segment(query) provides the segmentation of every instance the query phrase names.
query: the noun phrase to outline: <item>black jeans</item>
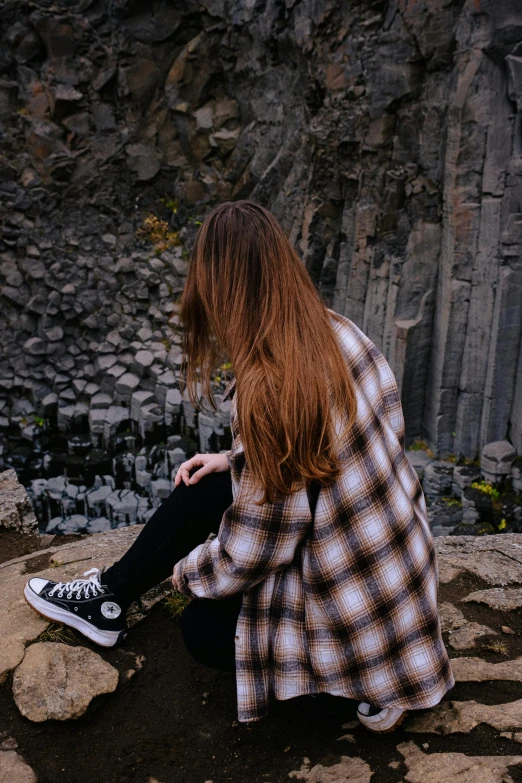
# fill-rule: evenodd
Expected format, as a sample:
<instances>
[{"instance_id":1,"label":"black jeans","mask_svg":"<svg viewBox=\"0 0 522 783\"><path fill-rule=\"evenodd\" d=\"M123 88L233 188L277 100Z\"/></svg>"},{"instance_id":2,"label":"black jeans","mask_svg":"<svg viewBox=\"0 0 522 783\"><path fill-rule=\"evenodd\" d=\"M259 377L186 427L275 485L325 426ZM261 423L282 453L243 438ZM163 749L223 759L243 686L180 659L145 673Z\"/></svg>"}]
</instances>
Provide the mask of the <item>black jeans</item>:
<instances>
[{"instance_id":1,"label":"black jeans","mask_svg":"<svg viewBox=\"0 0 522 783\"><path fill-rule=\"evenodd\" d=\"M217 533L224 512L233 502L230 472L226 471L205 476L189 487L182 481L156 510L126 553L103 574L103 581L125 606L172 575L174 565L199 544L205 541L211 532ZM242 599L242 593L223 600L195 599L185 608L180 619L181 632L188 651L197 662L224 671L235 671L235 630Z\"/></svg>"}]
</instances>

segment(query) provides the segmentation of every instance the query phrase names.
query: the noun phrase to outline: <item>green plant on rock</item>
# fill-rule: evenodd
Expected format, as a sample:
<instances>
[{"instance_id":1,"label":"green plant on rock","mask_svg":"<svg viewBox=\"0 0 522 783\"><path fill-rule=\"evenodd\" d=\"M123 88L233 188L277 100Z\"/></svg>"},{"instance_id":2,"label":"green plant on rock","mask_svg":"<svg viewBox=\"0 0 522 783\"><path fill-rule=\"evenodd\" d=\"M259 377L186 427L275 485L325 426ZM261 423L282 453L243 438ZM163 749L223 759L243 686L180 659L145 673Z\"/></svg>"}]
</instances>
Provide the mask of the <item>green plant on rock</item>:
<instances>
[{"instance_id":1,"label":"green plant on rock","mask_svg":"<svg viewBox=\"0 0 522 783\"><path fill-rule=\"evenodd\" d=\"M492 500L494 502L498 503L500 499L500 494L499 490L494 487L483 480L478 481L471 482L471 487L480 491L489 496Z\"/></svg>"},{"instance_id":2,"label":"green plant on rock","mask_svg":"<svg viewBox=\"0 0 522 783\"><path fill-rule=\"evenodd\" d=\"M179 206L179 200L170 198L167 196L165 196L160 199L160 201L165 207L168 210L174 214L178 212Z\"/></svg>"},{"instance_id":3,"label":"green plant on rock","mask_svg":"<svg viewBox=\"0 0 522 783\"><path fill-rule=\"evenodd\" d=\"M441 499L443 503L449 507L456 507L461 508L462 506L462 501L456 498L449 496L442 496Z\"/></svg>"},{"instance_id":4,"label":"green plant on rock","mask_svg":"<svg viewBox=\"0 0 522 783\"><path fill-rule=\"evenodd\" d=\"M498 654L505 656L509 656L509 651L508 647L505 642L501 641L490 641L490 642L483 644L482 647L485 650Z\"/></svg>"},{"instance_id":5,"label":"green plant on rock","mask_svg":"<svg viewBox=\"0 0 522 783\"><path fill-rule=\"evenodd\" d=\"M34 418L34 422L37 426L41 427L43 426L45 422L45 418L40 416L36 416L35 414Z\"/></svg>"},{"instance_id":6,"label":"green plant on rock","mask_svg":"<svg viewBox=\"0 0 522 783\"><path fill-rule=\"evenodd\" d=\"M416 439L412 444L408 446L408 449L413 451L424 450L430 458L434 458L434 452L430 449L425 441L420 439Z\"/></svg>"},{"instance_id":7,"label":"green plant on rock","mask_svg":"<svg viewBox=\"0 0 522 783\"><path fill-rule=\"evenodd\" d=\"M471 466L477 466L477 468L480 464L480 460L477 458L466 458L462 457L457 460L458 465Z\"/></svg>"},{"instance_id":8,"label":"green plant on rock","mask_svg":"<svg viewBox=\"0 0 522 783\"><path fill-rule=\"evenodd\" d=\"M174 619L178 619L181 615L184 609L190 602L190 598L182 594L174 591L163 600L163 604L169 613Z\"/></svg>"},{"instance_id":9,"label":"green plant on rock","mask_svg":"<svg viewBox=\"0 0 522 783\"><path fill-rule=\"evenodd\" d=\"M491 535L497 533L497 531L493 524L488 522L484 522L478 525L475 525L476 534L480 536L485 535Z\"/></svg>"}]
</instances>

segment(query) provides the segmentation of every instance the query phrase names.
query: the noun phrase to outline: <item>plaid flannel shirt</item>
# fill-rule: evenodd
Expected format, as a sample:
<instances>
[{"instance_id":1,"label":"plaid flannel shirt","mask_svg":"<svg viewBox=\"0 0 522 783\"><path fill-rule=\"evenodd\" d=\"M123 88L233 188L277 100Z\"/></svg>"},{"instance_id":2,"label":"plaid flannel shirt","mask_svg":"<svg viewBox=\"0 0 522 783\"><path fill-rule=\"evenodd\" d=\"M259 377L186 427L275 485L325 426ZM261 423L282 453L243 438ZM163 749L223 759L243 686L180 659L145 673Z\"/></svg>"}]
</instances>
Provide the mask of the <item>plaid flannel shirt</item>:
<instances>
[{"instance_id":1,"label":"plaid flannel shirt","mask_svg":"<svg viewBox=\"0 0 522 783\"><path fill-rule=\"evenodd\" d=\"M357 419L341 450L342 474L331 486L321 486L313 519L305 485L282 500L257 506L244 497L253 483L241 442L235 402L235 379L228 384L225 395L231 398L232 447L228 453L233 491L233 504L224 512L217 537L200 545L175 565L172 582L181 593L202 598L221 599L240 592L244 594L235 637L238 720L245 723L264 717L270 700L321 692L403 709L428 708L438 703L455 682L441 634L437 603L438 567L422 489L417 475L405 455L403 413L395 377L380 350L351 320L330 310L332 324L354 381L358 406Z\"/></svg>"}]
</instances>

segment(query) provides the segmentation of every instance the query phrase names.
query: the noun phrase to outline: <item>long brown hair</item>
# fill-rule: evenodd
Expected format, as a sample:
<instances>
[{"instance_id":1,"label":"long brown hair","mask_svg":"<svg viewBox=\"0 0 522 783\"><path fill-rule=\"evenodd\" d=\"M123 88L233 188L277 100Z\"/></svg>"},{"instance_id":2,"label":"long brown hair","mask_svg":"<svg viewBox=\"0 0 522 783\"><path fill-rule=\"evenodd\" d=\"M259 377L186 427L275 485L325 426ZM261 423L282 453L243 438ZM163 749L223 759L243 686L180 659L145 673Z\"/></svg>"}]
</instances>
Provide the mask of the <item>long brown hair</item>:
<instances>
[{"instance_id":1,"label":"long brown hair","mask_svg":"<svg viewBox=\"0 0 522 783\"><path fill-rule=\"evenodd\" d=\"M273 502L277 493L286 494L316 479L327 484L339 475L338 442L349 430L355 417L356 398L348 367L331 326L329 313L302 262L273 215L266 209L250 200L221 203L209 213L198 231L181 300L180 316L183 329L184 372L190 400L198 408L197 385L217 410L209 382L221 362L230 360L235 377L238 425L246 460L255 482L264 492L261 502ZM342 435L337 434L331 409L338 412L345 424Z\"/></svg>"}]
</instances>

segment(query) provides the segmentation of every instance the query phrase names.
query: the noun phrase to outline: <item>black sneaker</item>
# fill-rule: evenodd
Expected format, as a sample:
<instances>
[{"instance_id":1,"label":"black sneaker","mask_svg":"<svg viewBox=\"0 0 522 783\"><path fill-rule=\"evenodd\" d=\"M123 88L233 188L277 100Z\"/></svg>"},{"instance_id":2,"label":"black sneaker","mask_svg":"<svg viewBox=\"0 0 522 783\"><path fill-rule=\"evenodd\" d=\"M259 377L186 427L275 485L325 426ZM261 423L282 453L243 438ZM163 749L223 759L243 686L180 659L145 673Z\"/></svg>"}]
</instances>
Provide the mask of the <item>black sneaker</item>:
<instances>
[{"instance_id":1,"label":"black sneaker","mask_svg":"<svg viewBox=\"0 0 522 783\"><path fill-rule=\"evenodd\" d=\"M101 571L96 567L84 573L89 579L75 579L67 583L49 581L38 577L30 578L24 587L24 596L31 607L48 619L73 627L92 641L102 646L112 647L127 636L126 609L108 587L100 582Z\"/></svg>"}]
</instances>

